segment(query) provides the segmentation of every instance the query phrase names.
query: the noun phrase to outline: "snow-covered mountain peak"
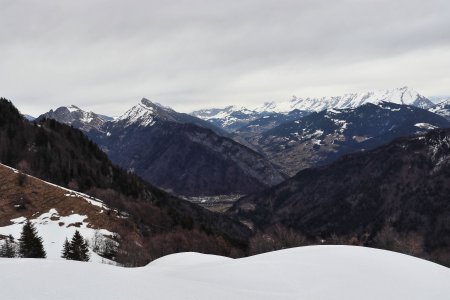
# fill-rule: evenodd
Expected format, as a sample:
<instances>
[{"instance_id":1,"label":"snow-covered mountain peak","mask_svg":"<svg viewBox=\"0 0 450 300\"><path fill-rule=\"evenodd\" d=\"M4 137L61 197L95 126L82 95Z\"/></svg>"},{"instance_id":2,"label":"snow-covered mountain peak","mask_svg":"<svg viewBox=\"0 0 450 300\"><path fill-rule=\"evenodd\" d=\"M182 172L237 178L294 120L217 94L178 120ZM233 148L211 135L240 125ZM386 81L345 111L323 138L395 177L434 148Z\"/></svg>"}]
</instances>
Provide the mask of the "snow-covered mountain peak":
<instances>
[{"instance_id":1,"label":"snow-covered mountain peak","mask_svg":"<svg viewBox=\"0 0 450 300\"><path fill-rule=\"evenodd\" d=\"M114 121L117 122L125 122L127 126L134 124L141 126L152 126L155 122L155 115L158 107L154 103L144 97L139 103L127 111L121 116Z\"/></svg>"},{"instance_id":2,"label":"snow-covered mountain peak","mask_svg":"<svg viewBox=\"0 0 450 300\"><path fill-rule=\"evenodd\" d=\"M82 109L75 105L69 105L60 107L54 110L53 109L46 113L38 117L38 121L45 118L49 119L53 119L59 122L67 124L73 126L82 130L88 132L93 129L97 130L106 122L112 118L106 116L100 115L90 111L86 111Z\"/></svg>"},{"instance_id":3,"label":"snow-covered mountain peak","mask_svg":"<svg viewBox=\"0 0 450 300\"><path fill-rule=\"evenodd\" d=\"M163 105L159 103L153 102L146 98L142 98L138 104L134 106L122 115L114 120L116 122L125 122L125 126L134 125L143 126L145 127L154 125L157 120L177 122L181 122L180 119L180 114L175 111L171 108Z\"/></svg>"}]
</instances>

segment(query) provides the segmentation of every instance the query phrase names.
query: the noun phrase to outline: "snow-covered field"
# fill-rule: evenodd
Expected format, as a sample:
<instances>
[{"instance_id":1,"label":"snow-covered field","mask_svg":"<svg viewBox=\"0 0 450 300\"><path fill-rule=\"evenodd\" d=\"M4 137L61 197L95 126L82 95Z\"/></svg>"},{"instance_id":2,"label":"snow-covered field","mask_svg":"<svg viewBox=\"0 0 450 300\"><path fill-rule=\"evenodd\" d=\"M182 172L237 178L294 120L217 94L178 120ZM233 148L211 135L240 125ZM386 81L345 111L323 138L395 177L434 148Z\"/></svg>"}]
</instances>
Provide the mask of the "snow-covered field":
<instances>
[{"instance_id":1,"label":"snow-covered field","mask_svg":"<svg viewBox=\"0 0 450 300\"><path fill-rule=\"evenodd\" d=\"M407 299L450 299L450 269L419 259L391 252L366 248L343 246L312 246L286 250L235 260L227 258L193 253L184 253L167 256L156 261L143 268L129 269L99 264L91 264L78 262L28 259L0 259L0 294L2 299L141 299L176 299L209 300L234 299Z\"/></svg>"},{"instance_id":2,"label":"snow-covered field","mask_svg":"<svg viewBox=\"0 0 450 300\"><path fill-rule=\"evenodd\" d=\"M103 244L104 240L108 236L112 236L115 234L104 229L94 229L89 227L89 223L86 222L87 216L77 214L73 214L68 216L60 216L55 208L30 220L35 226L39 236L43 237L43 244L48 259L62 259L61 254L64 242L66 238L70 240L77 229L81 234L89 243L90 257L90 261L94 262L114 264L115 263L104 258L93 252L93 243ZM0 234L7 236L12 235L16 241L20 238L21 230L27 218L21 217L10 221L14 224L0 228Z\"/></svg>"}]
</instances>

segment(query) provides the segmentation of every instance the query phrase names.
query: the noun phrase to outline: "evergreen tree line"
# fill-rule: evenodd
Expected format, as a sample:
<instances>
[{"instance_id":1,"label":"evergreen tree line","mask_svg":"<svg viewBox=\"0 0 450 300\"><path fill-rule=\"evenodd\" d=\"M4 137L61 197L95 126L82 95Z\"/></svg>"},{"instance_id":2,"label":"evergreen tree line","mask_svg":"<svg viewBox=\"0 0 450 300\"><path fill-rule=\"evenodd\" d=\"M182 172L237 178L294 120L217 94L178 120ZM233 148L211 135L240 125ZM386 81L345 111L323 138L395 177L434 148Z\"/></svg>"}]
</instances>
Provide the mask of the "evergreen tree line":
<instances>
[{"instance_id":1,"label":"evergreen tree line","mask_svg":"<svg viewBox=\"0 0 450 300\"><path fill-rule=\"evenodd\" d=\"M43 246L43 239L38 234L36 227L28 220L23 226L20 238L18 240L18 244L17 246L12 235L6 237L0 248L0 257L13 258L13 257L30 258L46 258L46 252ZM72 238L70 243L67 238L63 246L62 257L69 260L85 261L89 261L89 251L88 244L77 229Z\"/></svg>"}]
</instances>

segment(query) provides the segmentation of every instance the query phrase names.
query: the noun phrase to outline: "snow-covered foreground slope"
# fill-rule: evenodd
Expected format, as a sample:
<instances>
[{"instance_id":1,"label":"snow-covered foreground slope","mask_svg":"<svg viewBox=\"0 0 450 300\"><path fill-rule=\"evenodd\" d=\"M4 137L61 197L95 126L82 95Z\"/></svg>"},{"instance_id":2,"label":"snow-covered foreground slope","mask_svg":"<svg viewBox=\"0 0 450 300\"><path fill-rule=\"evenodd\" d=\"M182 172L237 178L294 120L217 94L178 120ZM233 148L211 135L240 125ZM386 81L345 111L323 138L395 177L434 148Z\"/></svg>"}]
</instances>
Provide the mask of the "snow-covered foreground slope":
<instances>
[{"instance_id":1,"label":"snow-covered foreground slope","mask_svg":"<svg viewBox=\"0 0 450 300\"><path fill-rule=\"evenodd\" d=\"M100 256L93 251L94 244L103 245L108 236L113 236L116 234L105 229L98 229L90 228L90 224L86 220L89 218L85 215L76 214L76 213L66 216L60 216L56 209L50 209L50 211L42 214L34 218L30 219L30 222L35 225L39 236L43 237L43 245L46 252L46 257L50 259L61 259L62 250L65 239L71 240L71 239L77 229L80 232L84 239L86 239L89 245L89 253L91 262L114 264L114 262ZM10 221L14 224L0 228L0 234L5 236L12 235L16 241L20 238L22 228L27 219L24 216ZM3 243L0 240L0 245Z\"/></svg>"},{"instance_id":2,"label":"snow-covered foreground slope","mask_svg":"<svg viewBox=\"0 0 450 300\"><path fill-rule=\"evenodd\" d=\"M158 260L143 268L127 269L106 265L64 261L12 259L0 259L0 279L1 295L3 299L190 299L196 300L207 299L354 299L450 299L450 269L426 261L396 253L366 248L343 246L312 246L285 250L242 259L233 260L227 258L190 253L171 255Z\"/></svg>"},{"instance_id":3,"label":"snow-covered foreground slope","mask_svg":"<svg viewBox=\"0 0 450 300\"><path fill-rule=\"evenodd\" d=\"M0 193L0 247L6 241L4 237L13 236L16 246L24 224L28 219L36 227L38 234L43 240L43 245L48 259L61 259L61 253L65 239L70 240L77 229L88 242L90 254L90 261L104 263L113 264L113 261L101 257L98 253L104 252L106 244L116 246L117 242L110 239L117 234L110 229L119 228L122 216L118 215L117 211L111 209L100 200L85 194L78 192L44 181L26 174L26 183L22 187L18 185L16 178L20 171L0 163L0 176L1 180ZM26 199L21 206L17 201L18 195Z\"/></svg>"}]
</instances>

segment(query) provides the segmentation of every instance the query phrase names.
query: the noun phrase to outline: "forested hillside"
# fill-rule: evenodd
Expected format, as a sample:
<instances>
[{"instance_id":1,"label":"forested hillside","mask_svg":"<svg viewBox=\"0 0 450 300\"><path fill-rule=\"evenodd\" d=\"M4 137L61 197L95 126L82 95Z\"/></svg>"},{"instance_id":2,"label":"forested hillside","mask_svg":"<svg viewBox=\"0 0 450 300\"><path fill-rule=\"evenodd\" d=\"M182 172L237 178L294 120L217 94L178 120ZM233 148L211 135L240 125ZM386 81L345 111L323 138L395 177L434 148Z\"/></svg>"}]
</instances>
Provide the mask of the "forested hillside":
<instances>
[{"instance_id":1,"label":"forested hillside","mask_svg":"<svg viewBox=\"0 0 450 300\"><path fill-rule=\"evenodd\" d=\"M182 251L196 251L226 255L238 255L245 246L248 230L242 225L224 216L218 215L185 201L181 200L154 187L129 172L114 166L103 152L80 131L52 120L43 120L37 124L26 121L10 101L0 98L0 161L9 166L15 167L23 172L62 186L77 190L102 199L109 206L125 213L131 225L137 227L146 244L145 251L139 255L136 264L141 264L151 259L170 253Z\"/></svg>"},{"instance_id":2,"label":"forested hillside","mask_svg":"<svg viewBox=\"0 0 450 300\"><path fill-rule=\"evenodd\" d=\"M402 138L373 150L347 155L327 166L303 170L292 178L277 186L260 193L241 198L228 212L257 229L264 231L280 224L303 235L314 243L329 242L341 244L356 244L393 250L433 260L450 267L450 129L435 129L424 135Z\"/></svg>"}]
</instances>

